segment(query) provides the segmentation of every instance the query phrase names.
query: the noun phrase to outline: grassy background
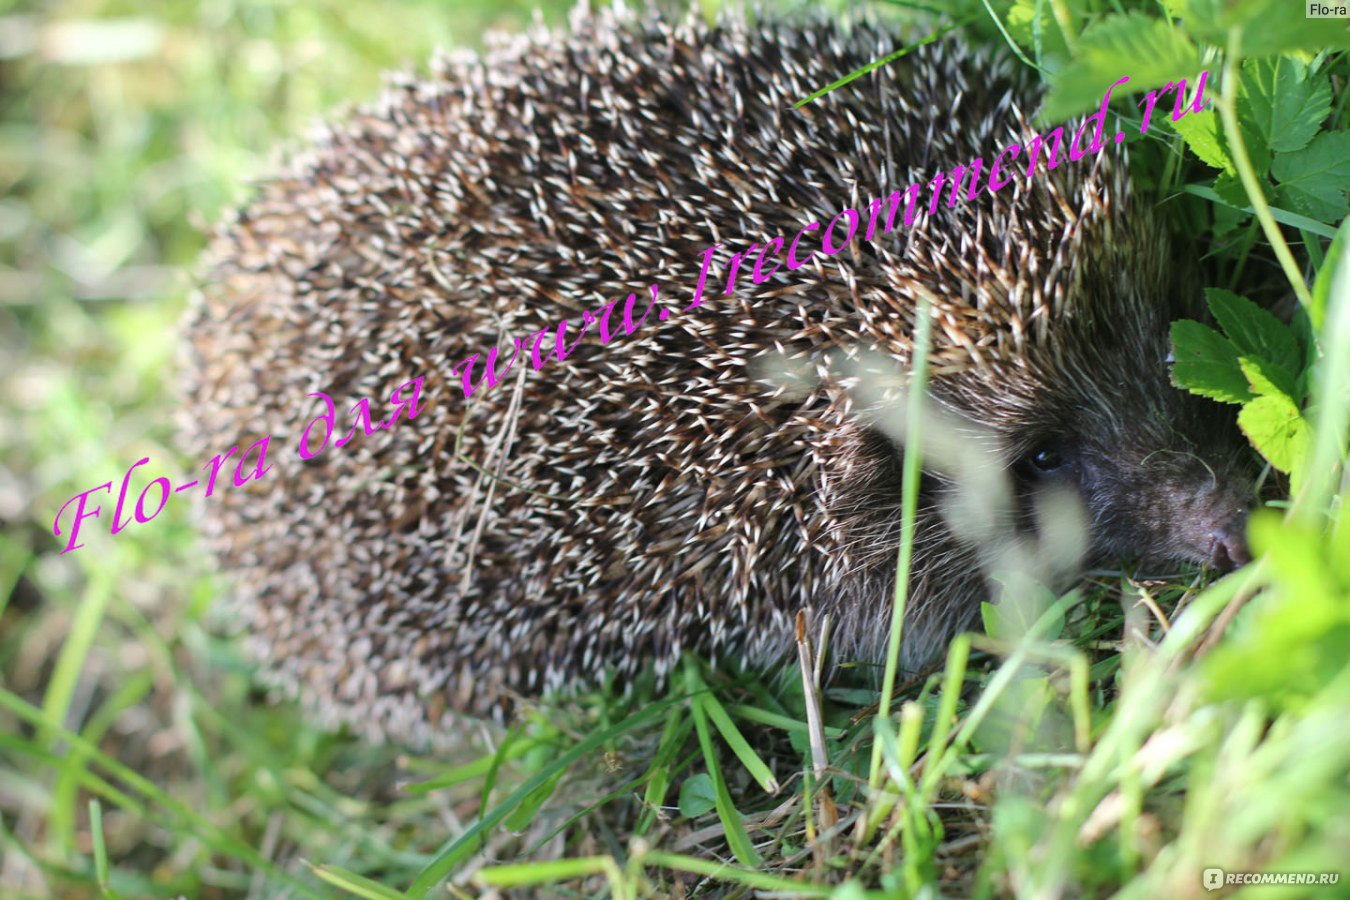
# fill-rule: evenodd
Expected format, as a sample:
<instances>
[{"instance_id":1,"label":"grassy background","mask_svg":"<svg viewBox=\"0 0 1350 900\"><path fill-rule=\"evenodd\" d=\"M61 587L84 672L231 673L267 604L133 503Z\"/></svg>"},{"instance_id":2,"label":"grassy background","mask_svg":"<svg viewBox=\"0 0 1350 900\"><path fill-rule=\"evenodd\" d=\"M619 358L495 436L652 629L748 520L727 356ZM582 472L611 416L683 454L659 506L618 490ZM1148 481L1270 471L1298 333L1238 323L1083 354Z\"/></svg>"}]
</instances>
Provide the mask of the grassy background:
<instances>
[{"instance_id":1,"label":"grassy background","mask_svg":"<svg viewBox=\"0 0 1350 900\"><path fill-rule=\"evenodd\" d=\"M220 587L203 575L185 504L172 504L152 523L110 537L105 522L91 521L85 548L59 557L50 519L69 496L120 476L129 464L148 455L151 468L174 473L181 461L171 449L176 326L205 226L245 195L248 178L265 171L283 137L299 135L321 114L377 92L381 71L425 60L435 46L474 45L486 27L518 28L530 21L533 2L218 2L0 4L0 407L0 685L154 784L138 786L125 771L91 783L90 762L66 736L34 727L11 708L0 714L0 895L88 894L94 882L88 798L102 795L111 885L125 896L274 896L280 876L249 862L241 847L284 861L298 853L407 881L403 831L435 822L433 835L444 830L445 800L387 802L394 754L309 730L291 707L260 703L231 645L207 632L208 606Z\"/></svg>"},{"instance_id":2,"label":"grassy background","mask_svg":"<svg viewBox=\"0 0 1350 900\"><path fill-rule=\"evenodd\" d=\"M570 881L567 896L749 892L752 868L806 879L800 890L823 896L852 873L898 897L938 884L946 894L988 893L1177 896L1199 895L1202 866L1343 871L1350 856L1350 570L1350 529L1268 528L1266 568L1202 594L1189 578L1148 584L1107 572L1072 614L1052 610L1033 654L988 641L968 672L962 654L934 678L902 686L898 729L880 742L886 796L864 804L876 692L833 689L826 698L833 791L845 815L829 841L820 800L804 793L801 685L713 678L692 665L670 696L665 718L624 724L641 704L569 703L524 718L502 743L487 735L460 759L412 757L312 729L293 707L259 697L231 641L213 636L208 616L220 586L202 572L185 501L113 538L89 522L82 551L58 556L50 518L69 496L120 476L135 459L178 476L172 435L175 326L203 229L262 172L283 137L299 135L318 114L375 94L381 70L425 59L433 45L474 44L485 26L518 27L529 19L526 3L231 2L134 4L97 0L54 7L0 5L0 404L0 894L7 896L327 896L337 890L304 864L336 866L403 890L431 863L448 868L523 851L580 862L495 873L498 880ZM1260 240L1258 225L1194 205L1195 227L1231 235L1218 267L1233 281ZM711 775L726 782L760 865L727 871L710 861L748 857L726 823ZM1152 160L1151 181L1170 196L1190 172L1175 138ZM511 813L480 848L442 844L474 822L479 810ZM705 678L754 745L735 754L705 689ZM771 796L755 787L752 758L768 759L788 793ZM1329 332L1325 343L1345 364L1350 334ZM567 825L611 792L610 813ZM438 790L404 792L399 781L433 779ZM1328 890L1279 888L1274 897L1327 896ZM381 897L381 889L347 878L350 889ZM564 753L578 754L557 794ZM864 839L846 840L861 820L874 826ZM507 797L527 777L540 790ZM1269 587L1260 602L1244 603L1258 584ZM1346 124L1341 98L1332 123Z\"/></svg>"}]
</instances>

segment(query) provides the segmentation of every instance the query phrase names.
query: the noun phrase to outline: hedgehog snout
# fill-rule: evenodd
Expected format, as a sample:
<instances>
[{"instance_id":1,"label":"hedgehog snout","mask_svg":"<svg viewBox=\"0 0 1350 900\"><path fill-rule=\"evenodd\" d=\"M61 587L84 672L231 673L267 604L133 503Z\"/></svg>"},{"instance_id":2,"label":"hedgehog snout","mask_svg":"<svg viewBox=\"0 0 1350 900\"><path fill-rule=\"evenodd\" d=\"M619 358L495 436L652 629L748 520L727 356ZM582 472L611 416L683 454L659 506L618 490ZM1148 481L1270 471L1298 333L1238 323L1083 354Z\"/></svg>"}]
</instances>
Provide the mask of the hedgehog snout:
<instances>
[{"instance_id":1,"label":"hedgehog snout","mask_svg":"<svg viewBox=\"0 0 1350 900\"><path fill-rule=\"evenodd\" d=\"M1175 511L1172 528L1175 544L1170 556L1208 565L1223 571L1229 571L1252 560L1244 534L1251 503L1241 490L1246 481L1235 474L1229 482L1192 496L1189 503L1181 503Z\"/></svg>"},{"instance_id":2,"label":"hedgehog snout","mask_svg":"<svg viewBox=\"0 0 1350 900\"><path fill-rule=\"evenodd\" d=\"M1245 513L1241 518L1235 519L1214 531L1210 554L1209 565L1223 571L1229 571L1252 561L1245 538Z\"/></svg>"},{"instance_id":3,"label":"hedgehog snout","mask_svg":"<svg viewBox=\"0 0 1350 900\"><path fill-rule=\"evenodd\" d=\"M1095 523L1094 543L1097 557L1103 561L1123 557L1140 557L1158 564L1170 560L1204 564L1226 571L1251 561L1245 538L1246 521L1253 502L1253 478L1239 459L1225 452L1199 452L1195 449L1123 453L1117 447L1114 452L1103 451L1087 459L1083 488Z\"/></svg>"}]
</instances>

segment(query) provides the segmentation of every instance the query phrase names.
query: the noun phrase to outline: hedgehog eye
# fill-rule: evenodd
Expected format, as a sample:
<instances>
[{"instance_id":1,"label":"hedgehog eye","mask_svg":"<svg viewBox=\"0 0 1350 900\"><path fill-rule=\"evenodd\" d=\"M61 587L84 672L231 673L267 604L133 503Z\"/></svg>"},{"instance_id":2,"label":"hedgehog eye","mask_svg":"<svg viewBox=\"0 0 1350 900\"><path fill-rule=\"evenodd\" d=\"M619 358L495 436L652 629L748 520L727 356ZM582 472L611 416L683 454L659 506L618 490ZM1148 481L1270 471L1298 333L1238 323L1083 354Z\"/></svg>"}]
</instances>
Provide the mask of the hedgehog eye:
<instances>
[{"instance_id":1,"label":"hedgehog eye","mask_svg":"<svg viewBox=\"0 0 1350 900\"><path fill-rule=\"evenodd\" d=\"M1063 458L1058 448L1051 446L1045 446L1034 452L1030 459L1033 467L1042 472L1051 472L1060 468L1063 464Z\"/></svg>"},{"instance_id":2,"label":"hedgehog eye","mask_svg":"<svg viewBox=\"0 0 1350 900\"><path fill-rule=\"evenodd\" d=\"M1052 475L1059 472L1065 468L1067 461L1066 453L1058 443L1048 442L1040 445L1033 449L1024 459L1026 469L1037 475Z\"/></svg>"}]
</instances>

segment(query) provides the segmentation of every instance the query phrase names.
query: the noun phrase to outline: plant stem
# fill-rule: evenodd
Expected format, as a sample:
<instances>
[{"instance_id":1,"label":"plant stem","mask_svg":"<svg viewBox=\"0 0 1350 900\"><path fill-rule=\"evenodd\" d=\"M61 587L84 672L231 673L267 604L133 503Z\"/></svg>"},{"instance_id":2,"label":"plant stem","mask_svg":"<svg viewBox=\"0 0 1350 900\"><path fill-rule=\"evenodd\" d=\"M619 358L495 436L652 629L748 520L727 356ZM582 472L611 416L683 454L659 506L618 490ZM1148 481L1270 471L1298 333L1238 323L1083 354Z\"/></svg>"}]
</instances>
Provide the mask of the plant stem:
<instances>
[{"instance_id":1,"label":"plant stem","mask_svg":"<svg viewBox=\"0 0 1350 900\"><path fill-rule=\"evenodd\" d=\"M922 297L916 307L912 345L911 376L908 387L906 428L902 476L901 543L898 558L889 641L878 712L882 727L891 727L889 718L903 635L904 617L908 599L920 480L921 476L924 393L926 389L931 325L931 304L928 297ZM874 789L879 785L882 768L881 743L877 740L873 748L868 784Z\"/></svg>"},{"instance_id":2,"label":"plant stem","mask_svg":"<svg viewBox=\"0 0 1350 900\"><path fill-rule=\"evenodd\" d=\"M1251 203L1255 216L1260 223L1301 305L1308 311L1311 306L1311 294L1288 246L1272 214L1247 152L1237 118L1236 97L1238 82L1238 65L1240 61L1240 29L1234 27L1230 32L1223 70L1223 84L1219 104L1219 110L1225 134L1237 172Z\"/></svg>"}]
</instances>

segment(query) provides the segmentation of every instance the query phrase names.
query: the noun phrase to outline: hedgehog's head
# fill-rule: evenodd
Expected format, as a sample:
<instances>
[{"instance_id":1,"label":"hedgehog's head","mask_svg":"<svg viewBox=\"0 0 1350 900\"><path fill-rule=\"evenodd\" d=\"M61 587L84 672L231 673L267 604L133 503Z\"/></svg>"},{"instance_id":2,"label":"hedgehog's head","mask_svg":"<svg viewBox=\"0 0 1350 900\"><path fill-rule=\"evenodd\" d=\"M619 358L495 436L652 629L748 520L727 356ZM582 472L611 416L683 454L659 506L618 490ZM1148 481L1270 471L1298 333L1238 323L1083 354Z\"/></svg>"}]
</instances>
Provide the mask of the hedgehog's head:
<instances>
[{"instance_id":1,"label":"hedgehog's head","mask_svg":"<svg viewBox=\"0 0 1350 900\"><path fill-rule=\"evenodd\" d=\"M941 404L971 424L963 432L989 428L1000 451L992 456L1012 476L1014 536L1036 535L1038 498L1059 487L1081 498L1089 532L1085 553L1090 562L1127 559L1196 561L1228 569L1247 560L1245 521L1253 493L1252 455L1229 407L1180 391L1170 383L1170 325L1173 319L1196 316L1202 295L1194 256L1175 246L1148 203L1131 203L1123 165L1099 156L1091 167L1063 169L1015 194L982 196L980 203L938 212L913 227L905 255L886 259L880 295L889 315L871 315L865 326L903 367L908 362L918 300L928 298L932 311L929 390ZM961 470L973 468L958 445L925 456L925 464L956 484L965 504ZM1002 521L1004 503L989 502L982 526L972 507L957 514L972 543L985 542L986 524ZM1002 495L990 482L980 482L979 493ZM963 529L949 520L953 534L964 538Z\"/></svg>"},{"instance_id":2,"label":"hedgehog's head","mask_svg":"<svg viewBox=\"0 0 1350 900\"><path fill-rule=\"evenodd\" d=\"M1090 529L1089 556L1094 562L1126 558L1204 563L1226 570L1249 561L1244 535L1246 518L1254 497L1254 470L1250 448L1236 426L1233 408L1181 391L1168 382L1166 323L1155 321L1151 335L1126 326L1070 341L1076 352L1056 352L1053 375L1040 379L1034 401L1022 405L999 425L1009 452L1009 469L1022 511L1030 508L1037 493L1056 487L1069 487L1083 502Z\"/></svg>"},{"instance_id":3,"label":"hedgehog's head","mask_svg":"<svg viewBox=\"0 0 1350 900\"><path fill-rule=\"evenodd\" d=\"M1254 501L1255 458L1236 425L1233 408L1180 390L1170 383L1168 325L1172 310L1163 304L1112 306L1119 316L1090 320L1066 315L1044 341L1026 341L1018 358L954 371L937 368L927 385L934 402L924 420L925 505L942 513L948 537L979 552L985 568L1022 564L1001 557L1006 548L1019 546L1036 554L1039 574L1055 581L1081 565L1138 559L1153 565L1183 560L1229 570L1250 560L1244 536L1247 515ZM857 518L847 540L851 552L882 564L893 558L898 531L878 518L879 510L897 514L906 428L902 391L894 395L867 385L886 382L886 361L874 371L864 366L856 394L862 409L875 411L869 428L852 429L830 471L831 503L841 519ZM1069 496L1078 504L1054 503Z\"/></svg>"}]
</instances>

